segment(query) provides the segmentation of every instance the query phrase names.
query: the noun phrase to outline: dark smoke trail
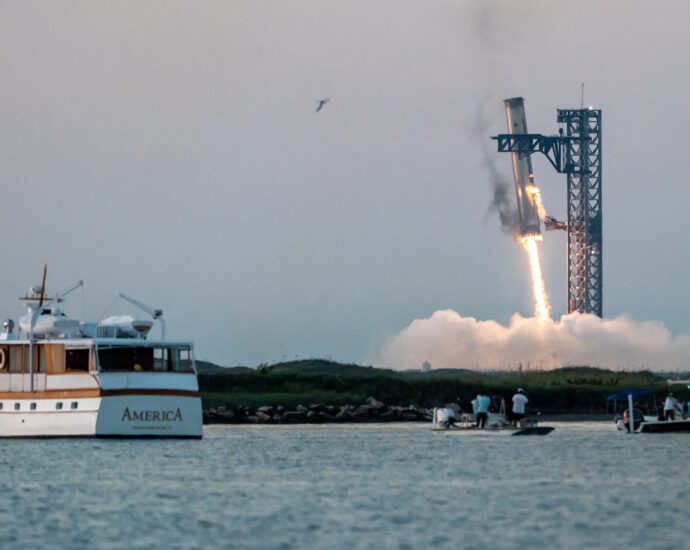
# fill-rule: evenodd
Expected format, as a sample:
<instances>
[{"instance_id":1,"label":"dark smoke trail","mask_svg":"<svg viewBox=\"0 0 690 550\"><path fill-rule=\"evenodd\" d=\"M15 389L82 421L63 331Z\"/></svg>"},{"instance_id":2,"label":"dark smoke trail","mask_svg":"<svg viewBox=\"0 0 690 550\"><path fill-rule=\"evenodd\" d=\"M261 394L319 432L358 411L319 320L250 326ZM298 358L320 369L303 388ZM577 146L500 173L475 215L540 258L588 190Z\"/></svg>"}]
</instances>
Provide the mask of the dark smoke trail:
<instances>
[{"instance_id":1,"label":"dark smoke trail","mask_svg":"<svg viewBox=\"0 0 690 550\"><path fill-rule=\"evenodd\" d=\"M488 211L497 213L498 214L503 231L512 235L517 234L518 230L518 220L517 211L513 197L514 191L514 186L500 173L496 164L495 156L487 153L481 163L481 166L487 171L492 191L492 199Z\"/></svg>"},{"instance_id":2,"label":"dark smoke trail","mask_svg":"<svg viewBox=\"0 0 690 550\"><path fill-rule=\"evenodd\" d=\"M487 213L497 212L500 221L502 230L507 234L514 235L518 233L518 215L514 197L514 187L509 177L501 173L497 165L498 155L492 146L494 142L489 139L491 130L487 113L487 101L477 110L475 120L469 129L473 139L478 139L481 144L482 158L480 165L487 174L492 193L492 197Z\"/></svg>"}]
</instances>

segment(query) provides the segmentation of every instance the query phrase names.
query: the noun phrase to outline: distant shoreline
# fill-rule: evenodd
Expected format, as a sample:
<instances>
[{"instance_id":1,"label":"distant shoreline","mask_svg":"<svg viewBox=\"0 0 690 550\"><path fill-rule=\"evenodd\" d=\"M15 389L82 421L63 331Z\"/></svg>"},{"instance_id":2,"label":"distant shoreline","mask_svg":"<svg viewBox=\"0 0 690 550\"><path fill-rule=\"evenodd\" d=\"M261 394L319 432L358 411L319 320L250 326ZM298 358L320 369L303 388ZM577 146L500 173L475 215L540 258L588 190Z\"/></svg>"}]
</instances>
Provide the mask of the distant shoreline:
<instances>
[{"instance_id":1,"label":"distant shoreline","mask_svg":"<svg viewBox=\"0 0 690 550\"><path fill-rule=\"evenodd\" d=\"M650 389L653 396L646 405L653 409L668 393L669 387L665 379L649 371L615 371L582 366L543 371L511 372L504 373L446 369L442 371L418 372L403 372L315 359L265 365L258 369L242 367L227 369L207 364L200 365L199 382L206 423L305 423L358 422L430 421L433 408L453 404L466 412L471 410L471 401L481 391L494 397L494 407L498 409L502 398L507 405L518 387L529 397L528 412L532 414L541 413L541 418L562 421L602 421L613 418L612 402L607 402L607 397L626 388ZM681 401L690 400L690 391L684 386L672 388ZM619 409L626 404L618 402Z\"/></svg>"},{"instance_id":2,"label":"distant shoreline","mask_svg":"<svg viewBox=\"0 0 690 550\"><path fill-rule=\"evenodd\" d=\"M375 417L357 420L352 419L346 420L321 417L317 416L312 418L299 418L293 417L286 420L282 418L278 419L273 416L267 417L259 417L251 413L246 416L237 415L234 411L229 415L227 409L223 411L211 410L204 410L204 425L304 425L327 424L377 424L409 422L431 422L431 416L423 416L403 418L403 417L384 419ZM612 423L613 414L551 414L534 416L540 423L557 422L575 423L580 422Z\"/></svg>"}]
</instances>

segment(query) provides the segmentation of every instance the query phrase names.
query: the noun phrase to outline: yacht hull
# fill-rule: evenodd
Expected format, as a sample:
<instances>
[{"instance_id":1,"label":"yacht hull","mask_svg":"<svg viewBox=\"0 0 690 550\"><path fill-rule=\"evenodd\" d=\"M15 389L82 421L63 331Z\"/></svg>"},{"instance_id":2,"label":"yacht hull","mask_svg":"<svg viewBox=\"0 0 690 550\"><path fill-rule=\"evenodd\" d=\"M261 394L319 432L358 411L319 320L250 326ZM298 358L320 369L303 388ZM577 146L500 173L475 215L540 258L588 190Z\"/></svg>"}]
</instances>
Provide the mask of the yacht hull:
<instances>
[{"instance_id":1,"label":"yacht hull","mask_svg":"<svg viewBox=\"0 0 690 550\"><path fill-rule=\"evenodd\" d=\"M3 399L0 414L0 437L105 437L128 438L202 438L203 432L201 399L197 396L165 395L140 393L89 398L78 398L42 399L35 397L31 399Z\"/></svg>"}]
</instances>

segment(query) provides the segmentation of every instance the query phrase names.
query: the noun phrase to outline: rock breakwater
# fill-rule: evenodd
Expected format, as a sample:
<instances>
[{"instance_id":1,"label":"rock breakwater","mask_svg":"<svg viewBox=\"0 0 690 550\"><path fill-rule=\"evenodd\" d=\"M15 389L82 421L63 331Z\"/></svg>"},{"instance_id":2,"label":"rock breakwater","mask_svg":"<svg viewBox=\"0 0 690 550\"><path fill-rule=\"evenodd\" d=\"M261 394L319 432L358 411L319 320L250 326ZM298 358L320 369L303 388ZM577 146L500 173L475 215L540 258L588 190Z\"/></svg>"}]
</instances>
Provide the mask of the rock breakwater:
<instances>
[{"instance_id":1,"label":"rock breakwater","mask_svg":"<svg viewBox=\"0 0 690 550\"><path fill-rule=\"evenodd\" d=\"M265 406L254 408L244 406L211 408L203 411L204 424L308 424L341 423L394 422L408 422L431 421L432 417L432 410L414 405L404 406L389 406L370 396L363 405L329 405L317 403L306 405L299 405L292 409L281 406Z\"/></svg>"}]
</instances>

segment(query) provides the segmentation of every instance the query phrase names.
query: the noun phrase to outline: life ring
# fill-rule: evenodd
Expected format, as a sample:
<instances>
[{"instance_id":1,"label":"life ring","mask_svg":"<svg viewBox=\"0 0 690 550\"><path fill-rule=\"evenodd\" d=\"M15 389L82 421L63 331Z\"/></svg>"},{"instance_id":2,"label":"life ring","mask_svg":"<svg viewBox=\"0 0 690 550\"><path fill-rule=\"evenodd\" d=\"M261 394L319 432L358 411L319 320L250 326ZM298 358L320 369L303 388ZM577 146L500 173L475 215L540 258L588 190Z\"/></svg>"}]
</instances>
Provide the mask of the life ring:
<instances>
[{"instance_id":1,"label":"life ring","mask_svg":"<svg viewBox=\"0 0 690 550\"><path fill-rule=\"evenodd\" d=\"M4 348L0 348L0 370L4 370L6 366L6 351Z\"/></svg>"}]
</instances>

